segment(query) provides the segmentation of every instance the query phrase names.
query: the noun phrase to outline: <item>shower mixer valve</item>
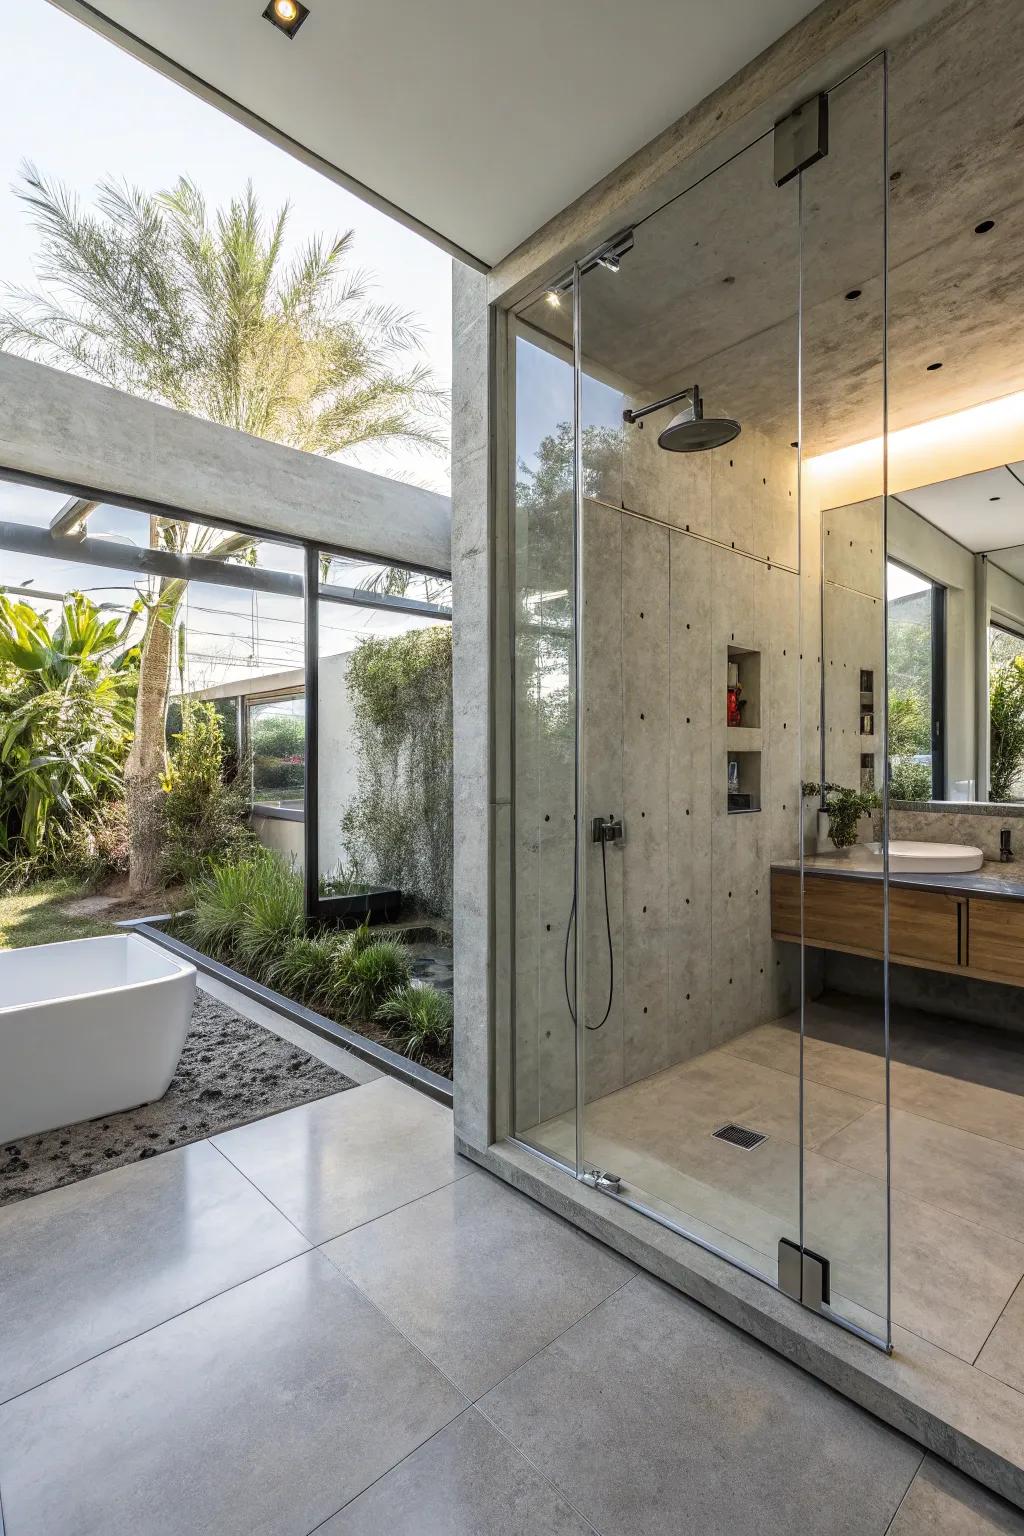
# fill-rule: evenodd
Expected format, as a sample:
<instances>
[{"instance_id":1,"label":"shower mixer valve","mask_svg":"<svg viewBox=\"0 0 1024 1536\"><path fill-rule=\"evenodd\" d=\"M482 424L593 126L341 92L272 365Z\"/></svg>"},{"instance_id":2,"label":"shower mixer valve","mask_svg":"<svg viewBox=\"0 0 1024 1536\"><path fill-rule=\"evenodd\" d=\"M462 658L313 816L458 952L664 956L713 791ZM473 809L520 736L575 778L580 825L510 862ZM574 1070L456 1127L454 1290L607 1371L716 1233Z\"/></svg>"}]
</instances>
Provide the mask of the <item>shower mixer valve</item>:
<instances>
[{"instance_id":1,"label":"shower mixer valve","mask_svg":"<svg viewBox=\"0 0 1024 1536\"><path fill-rule=\"evenodd\" d=\"M592 821L592 841L596 844L621 843L624 839L624 826L621 818L616 818L612 812L607 817L595 816Z\"/></svg>"}]
</instances>

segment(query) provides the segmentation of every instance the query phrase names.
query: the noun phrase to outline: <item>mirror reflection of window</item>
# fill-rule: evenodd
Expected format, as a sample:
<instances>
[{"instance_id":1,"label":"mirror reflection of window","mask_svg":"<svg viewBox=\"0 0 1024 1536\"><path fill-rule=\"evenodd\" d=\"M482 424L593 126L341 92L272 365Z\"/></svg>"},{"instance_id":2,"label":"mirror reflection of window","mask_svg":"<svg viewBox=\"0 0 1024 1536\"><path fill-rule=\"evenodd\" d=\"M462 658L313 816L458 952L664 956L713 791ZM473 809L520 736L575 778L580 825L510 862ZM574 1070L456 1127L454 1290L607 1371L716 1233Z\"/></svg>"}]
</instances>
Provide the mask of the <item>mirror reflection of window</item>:
<instances>
[{"instance_id":1,"label":"mirror reflection of window","mask_svg":"<svg viewBox=\"0 0 1024 1536\"><path fill-rule=\"evenodd\" d=\"M1001 802L1024 802L1024 634L1006 625L992 622L989 629L990 800Z\"/></svg>"},{"instance_id":2,"label":"mirror reflection of window","mask_svg":"<svg viewBox=\"0 0 1024 1536\"><path fill-rule=\"evenodd\" d=\"M944 589L934 582L891 560L887 561L889 786L891 799L902 801L940 800L944 797L942 668Z\"/></svg>"},{"instance_id":3,"label":"mirror reflection of window","mask_svg":"<svg viewBox=\"0 0 1024 1536\"><path fill-rule=\"evenodd\" d=\"M302 808L304 795L305 747L304 699L300 693L288 697L250 703L248 707L248 744L252 762L253 798L255 802L280 808Z\"/></svg>"}]
</instances>

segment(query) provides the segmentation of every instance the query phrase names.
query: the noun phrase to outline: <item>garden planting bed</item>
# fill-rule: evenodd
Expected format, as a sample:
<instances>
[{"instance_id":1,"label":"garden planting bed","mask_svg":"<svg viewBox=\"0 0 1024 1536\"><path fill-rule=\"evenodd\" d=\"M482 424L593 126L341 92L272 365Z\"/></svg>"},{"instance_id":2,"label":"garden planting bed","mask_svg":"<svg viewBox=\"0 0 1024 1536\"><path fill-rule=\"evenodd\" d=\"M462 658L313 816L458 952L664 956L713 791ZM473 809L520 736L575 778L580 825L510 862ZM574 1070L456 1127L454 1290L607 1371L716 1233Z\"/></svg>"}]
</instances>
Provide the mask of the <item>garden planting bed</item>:
<instances>
[{"instance_id":1,"label":"garden planting bed","mask_svg":"<svg viewBox=\"0 0 1024 1536\"><path fill-rule=\"evenodd\" d=\"M191 1024L173 1080L162 1099L108 1116L23 1138L0 1149L0 1206L193 1142L265 1116L356 1086L342 1073L199 990Z\"/></svg>"},{"instance_id":2,"label":"garden planting bed","mask_svg":"<svg viewBox=\"0 0 1024 1536\"><path fill-rule=\"evenodd\" d=\"M293 869L269 851L262 849L232 864L215 868L191 886L189 907L166 924L165 932L198 955L330 1024L383 1049L390 1057L406 1059L430 1075L450 1080L452 1072L452 1009L450 952L444 948L445 931L420 922L350 929L308 925L305 919L302 881ZM396 1063L384 1061L386 1071Z\"/></svg>"}]
</instances>

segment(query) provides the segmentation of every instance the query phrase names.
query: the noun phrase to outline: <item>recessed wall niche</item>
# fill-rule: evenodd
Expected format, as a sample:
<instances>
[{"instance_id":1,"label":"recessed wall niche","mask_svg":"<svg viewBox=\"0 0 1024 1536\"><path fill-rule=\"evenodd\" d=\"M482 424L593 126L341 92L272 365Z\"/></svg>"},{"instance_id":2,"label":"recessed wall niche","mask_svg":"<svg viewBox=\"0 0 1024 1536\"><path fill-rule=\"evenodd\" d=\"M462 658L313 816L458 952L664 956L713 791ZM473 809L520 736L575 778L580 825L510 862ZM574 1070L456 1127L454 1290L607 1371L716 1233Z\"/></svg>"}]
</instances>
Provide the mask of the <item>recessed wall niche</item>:
<instances>
[{"instance_id":1,"label":"recessed wall niche","mask_svg":"<svg viewBox=\"0 0 1024 1536\"><path fill-rule=\"evenodd\" d=\"M761 655L759 651L730 643L728 647L727 671L726 724L733 728L758 729L761 723Z\"/></svg>"},{"instance_id":2,"label":"recessed wall niche","mask_svg":"<svg viewBox=\"0 0 1024 1536\"><path fill-rule=\"evenodd\" d=\"M727 807L729 814L743 814L761 811L761 753L753 751L728 752L727 768L728 772Z\"/></svg>"}]
</instances>

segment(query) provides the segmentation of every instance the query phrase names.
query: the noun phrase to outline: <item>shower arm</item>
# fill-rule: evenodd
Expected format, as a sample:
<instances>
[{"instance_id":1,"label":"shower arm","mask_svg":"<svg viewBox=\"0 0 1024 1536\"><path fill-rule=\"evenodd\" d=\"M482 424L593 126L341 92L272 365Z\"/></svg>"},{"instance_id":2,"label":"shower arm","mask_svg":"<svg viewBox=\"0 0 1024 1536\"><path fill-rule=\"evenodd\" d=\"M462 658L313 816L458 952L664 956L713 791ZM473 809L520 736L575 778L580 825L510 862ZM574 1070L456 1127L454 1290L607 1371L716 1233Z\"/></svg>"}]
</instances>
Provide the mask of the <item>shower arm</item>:
<instances>
[{"instance_id":1,"label":"shower arm","mask_svg":"<svg viewBox=\"0 0 1024 1536\"><path fill-rule=\"evenodd\" d=\"M623 421L632 424L647 416L668 406L688 399L695 412L700 402L700 393L699 386L694 385L637 410L628 409L623 411Z\"/></svg>"}]
</instances>

